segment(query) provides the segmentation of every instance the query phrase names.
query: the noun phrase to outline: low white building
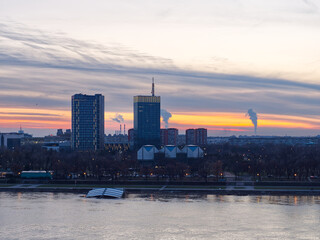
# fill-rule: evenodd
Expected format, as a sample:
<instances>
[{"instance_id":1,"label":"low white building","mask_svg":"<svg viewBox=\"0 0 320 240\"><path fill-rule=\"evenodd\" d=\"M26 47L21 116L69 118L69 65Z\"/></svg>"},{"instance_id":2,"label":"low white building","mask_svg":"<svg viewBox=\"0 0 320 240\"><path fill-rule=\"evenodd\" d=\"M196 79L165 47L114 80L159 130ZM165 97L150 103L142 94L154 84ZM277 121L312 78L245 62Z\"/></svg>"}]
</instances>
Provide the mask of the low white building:
<instances>
[{"instance_id":1,"label":"low white building","mask_svg":"<svg viewBox=\"0 0 320 240\"><path fill-rule=\"evenodd\" d=\"M42 148L46 149L47 150L57 151L58 152L63 149L66 150L71 150L71 142L69 141L58 141L56 142L47 142L43 143Z\"/></svg>"},{"instance_id":2,"label":"low white building","mask_svg":"<svg viewBox=\"0 0 320 240\"><path fill-rule=\"evenodd\" d=\"M187 158L203 158L204 156L204 152L199 146L193 145L186 145L182 150L182 152L187 154Z\"/></svg>"},{"instance_id":3,"label":"low white building","mask_svg":"<svg viewBox=\"0 0 320 240\"><path fill-rule=\"evenodd\" d=\"M23 134L13 133L0 133L0 147L2 147L12 149L16 148L21 146L21 140L24 136Z\"/></svg>"},{"instance_id":4,"label":"low white building","mask_svg":"<svg viewBox=\"0 0 320 240\"><path fill-rule=\"evenodd\" d=\"M138 150L137 155L137 159L141 161L153 161L155 156L154 155L160 151L153 145L144 145Z\"/></svg>"},{"instance_id":5,"label":"low white building","mask_svg":"<svg viewBox=\"0 0 320 240\"><path fill-rule=\"evenodd\" d=\"M173 145L167 145L163 147L159 152L164 153L166 159L167 158L175 158L177 157L177 153L181 153L181 150L177 147Z\"/></svg>"}]
</instances>

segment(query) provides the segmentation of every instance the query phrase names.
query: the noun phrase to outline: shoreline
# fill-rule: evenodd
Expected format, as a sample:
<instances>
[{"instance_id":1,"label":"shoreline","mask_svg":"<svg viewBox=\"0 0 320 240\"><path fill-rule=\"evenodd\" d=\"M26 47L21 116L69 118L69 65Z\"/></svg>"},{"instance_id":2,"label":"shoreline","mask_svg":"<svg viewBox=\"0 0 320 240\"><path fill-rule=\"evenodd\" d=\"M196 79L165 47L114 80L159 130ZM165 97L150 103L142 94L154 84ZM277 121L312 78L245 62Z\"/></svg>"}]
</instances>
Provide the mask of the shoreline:
<instances>
[{"instance_id":1,"label":"shoreline","mask_svg":"<svg viewBox=\"0 0 320 240\"><path fill-rule=\"evenodd\" d=\"M320 196L320 190L313 190L305 189L307 190L284 189L254 189L250 190L246 189L207 189L177 188L164 189L154 188L142 188L124 188L126 193L131 194L180 194L184 195L191 194L202 194L225 195L247 196L250 195L285 195L308 196ZM0 187L0 192L42 192L65 193L70 193L85 194L93 188L83 187Z\"/></svg>"}]
</instances>

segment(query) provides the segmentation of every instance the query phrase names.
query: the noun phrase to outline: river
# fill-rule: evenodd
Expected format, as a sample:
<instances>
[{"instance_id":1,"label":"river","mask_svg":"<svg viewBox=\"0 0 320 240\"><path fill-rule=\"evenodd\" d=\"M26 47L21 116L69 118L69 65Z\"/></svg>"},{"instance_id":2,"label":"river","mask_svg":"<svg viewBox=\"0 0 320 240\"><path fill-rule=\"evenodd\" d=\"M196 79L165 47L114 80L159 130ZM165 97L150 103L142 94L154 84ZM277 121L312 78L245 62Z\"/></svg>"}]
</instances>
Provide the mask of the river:
<instances>
[{"instance_id":1,"label":"river","mask_svg":"<svg viewBox=\"0 0 320 240\"><path fill-rule=\"evenodd\" d=\"M0 192L0 239L10 240L17 239L33 240L42 239L105 239L111 240L116 239L161 239L165 240L196 239L290 239L320 239L320 196L238 196L202 195L129 194L125 199L86 199L79 194L63 193L32 193L28 192L22 193Z\"/></svg>"}]
</instances>

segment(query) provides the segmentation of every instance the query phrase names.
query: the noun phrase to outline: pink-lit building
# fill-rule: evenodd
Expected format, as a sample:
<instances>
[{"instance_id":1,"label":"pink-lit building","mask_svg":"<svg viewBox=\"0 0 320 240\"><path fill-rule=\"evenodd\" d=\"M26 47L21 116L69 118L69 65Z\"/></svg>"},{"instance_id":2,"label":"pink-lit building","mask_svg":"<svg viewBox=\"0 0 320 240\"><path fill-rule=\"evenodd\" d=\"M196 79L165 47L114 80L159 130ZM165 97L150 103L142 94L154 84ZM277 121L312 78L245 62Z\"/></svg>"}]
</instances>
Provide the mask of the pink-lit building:
<instances>
[{"instance_id":1,"label":"pink-lit building","mask_svg":"<svg viewBox=\"0 0 320 240\"><path fill-rule=\"evenodd\" d=\"M161 129L160 132L161 141L161 145L177 145L178 129L174 128L170 128L166 129Z\"/></svg>"}]
</instances>

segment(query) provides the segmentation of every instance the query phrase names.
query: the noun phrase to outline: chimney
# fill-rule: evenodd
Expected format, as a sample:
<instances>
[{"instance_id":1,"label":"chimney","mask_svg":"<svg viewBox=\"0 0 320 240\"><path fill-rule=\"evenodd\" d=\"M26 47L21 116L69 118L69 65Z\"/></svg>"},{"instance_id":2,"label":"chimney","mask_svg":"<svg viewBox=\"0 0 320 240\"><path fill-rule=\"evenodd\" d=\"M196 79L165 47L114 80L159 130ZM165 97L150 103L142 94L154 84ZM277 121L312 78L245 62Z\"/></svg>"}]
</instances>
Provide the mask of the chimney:
<instances>
[{"instance_id":1,"label":"chimney","mask_svg":"<svg viewBox=\"0 0 320 240\"><path fill-rule=\"evenodd\" d=\"M122 132L122 125L120 123L120 131L119 133L121 136Z\"/></svg>"}]
</instances>

